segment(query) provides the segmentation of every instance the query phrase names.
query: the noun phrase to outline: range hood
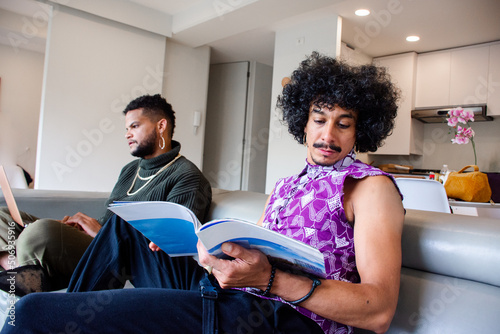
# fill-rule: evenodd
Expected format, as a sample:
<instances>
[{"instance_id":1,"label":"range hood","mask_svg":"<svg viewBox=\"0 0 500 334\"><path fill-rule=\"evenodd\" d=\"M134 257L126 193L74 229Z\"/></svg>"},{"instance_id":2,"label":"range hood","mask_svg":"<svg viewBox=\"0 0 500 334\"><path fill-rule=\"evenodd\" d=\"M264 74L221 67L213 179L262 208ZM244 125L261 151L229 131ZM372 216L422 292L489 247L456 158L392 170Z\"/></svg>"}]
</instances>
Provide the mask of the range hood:
<instances>
[{"instance_id":1,"label":"range hood","mask_svg":"<svg viewBox=\"0 0 500 334\"><path fill-rule=\"evenodd\" d=\"M474 112L474 121L491 121L494 119L486 114L487 109L485 104L479 104L476 105L452 106L425 108L417 108L411 111L411 117L419 120L424 123L445 123L448 111L456 108L460 108Z\"/></svg>"}]
</instances>

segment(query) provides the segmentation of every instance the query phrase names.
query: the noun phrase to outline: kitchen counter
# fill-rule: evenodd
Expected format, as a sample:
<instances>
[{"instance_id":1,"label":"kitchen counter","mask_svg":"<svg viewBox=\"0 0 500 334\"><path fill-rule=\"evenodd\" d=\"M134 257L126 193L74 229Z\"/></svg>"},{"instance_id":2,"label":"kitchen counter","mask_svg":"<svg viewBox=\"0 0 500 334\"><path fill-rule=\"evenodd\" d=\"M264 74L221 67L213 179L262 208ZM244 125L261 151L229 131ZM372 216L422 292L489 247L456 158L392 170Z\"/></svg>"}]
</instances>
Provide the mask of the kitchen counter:
<instances>
[{"instance_id":1,"label":"kitchen counter","mask_svg":"<svg viewBox=\"0 0 500 334\"><path fill-rule=\"evenodd\" d=\"M453 213L456 214L473 216L486 217L491 218L500 219L500 204L469 202L457 201L450 198L449 202Z\"/></svg>"}]
</instances>

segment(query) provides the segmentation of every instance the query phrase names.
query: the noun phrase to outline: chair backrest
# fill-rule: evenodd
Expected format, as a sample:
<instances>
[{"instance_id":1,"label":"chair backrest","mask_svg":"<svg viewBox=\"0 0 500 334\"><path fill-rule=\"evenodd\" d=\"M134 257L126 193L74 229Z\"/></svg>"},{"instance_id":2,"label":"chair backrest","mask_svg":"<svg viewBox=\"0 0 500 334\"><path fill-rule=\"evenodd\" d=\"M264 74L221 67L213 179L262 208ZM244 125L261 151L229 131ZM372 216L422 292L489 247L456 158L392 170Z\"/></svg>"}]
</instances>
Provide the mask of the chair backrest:
<instances>
[{"instance_id":1,"label":"chair backrest","mask_svg":"<svg viewBox=\"0 0 500 334\"><path fill-rule=\"evenodd\" d=\"M451 211L444 186L439 182L434 180L413 178L396 178L396 182L403 196L403 204L404 208L418 210L451 213Z\"/></svg>"}]
</instances>

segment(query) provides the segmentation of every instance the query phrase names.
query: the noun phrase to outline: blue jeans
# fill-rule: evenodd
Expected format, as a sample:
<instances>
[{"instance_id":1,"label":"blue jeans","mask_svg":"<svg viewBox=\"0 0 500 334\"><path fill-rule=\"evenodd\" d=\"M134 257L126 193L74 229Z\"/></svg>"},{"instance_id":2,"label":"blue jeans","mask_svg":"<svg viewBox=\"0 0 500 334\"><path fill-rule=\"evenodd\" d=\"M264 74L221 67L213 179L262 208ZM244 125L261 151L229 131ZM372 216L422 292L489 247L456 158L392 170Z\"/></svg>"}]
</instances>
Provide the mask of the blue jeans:
<instances>
[{"instance_id":1,"label":"blue jeans","mask_svg":"<svg viewBox=\"0 0 500 334\"><path fill-rule=\"evenodd\" d=\"M187 290L191 289L198 290L198 284L204 273L204 269L200 267L192 257L178 257L172 258L162 251L154 252L149 249L149 241L139 232L129 224L114 214L104 225L87 249L73 273L67 292L74 292L105 290L122 288L128 279L137 288L167 288Z\"/></svg>"},{"instance_id":2,"label":"blue jeans","mask_svg":"<svg viewBox=\"0 0 500 334\"><path fill-rule=\"evenodd\" d=\"M202 297L198 291L169 289L122 289L102 291L71 293L32 293L22 298L16 303L15 326L6 322L1 333L123 333L177 333L181 334L192 333L199 334L203 333L203 316ZM242 334L283 333L289 334L324 333L316 323L285 304L264 299L236 290L225 290L220 293L216 303L216 326L219 334L228 333Z\"/></svg>"},{"instance_id":3,"label":"blue jeans","mask_svg":"<svg viewBox=\"0 0 500 334\"><path fill-rule=\"evenodd\" d=\"M286 304L261 298L238 290L221 289L213 276L208 277L202 268L190 257L171 258L163 252L153 252L148 247L148 240L127 223L115 216L108 221L88 248L73 275L69 289L73 293L32 293L20 299L15 306L15 326L6 321L1 333L203 333L208 327L217 329L219 334L227 333L323 333L317 324ZM217 299L203 298L200 292L200 280L206 287L206 281L217 294ZM136 289L120 289L128 278L134 285ZM212 319L214 324L207 327L207 319ZM207 312L207 304L213 305L212 311Z\"/></svg>"}]
</instances>

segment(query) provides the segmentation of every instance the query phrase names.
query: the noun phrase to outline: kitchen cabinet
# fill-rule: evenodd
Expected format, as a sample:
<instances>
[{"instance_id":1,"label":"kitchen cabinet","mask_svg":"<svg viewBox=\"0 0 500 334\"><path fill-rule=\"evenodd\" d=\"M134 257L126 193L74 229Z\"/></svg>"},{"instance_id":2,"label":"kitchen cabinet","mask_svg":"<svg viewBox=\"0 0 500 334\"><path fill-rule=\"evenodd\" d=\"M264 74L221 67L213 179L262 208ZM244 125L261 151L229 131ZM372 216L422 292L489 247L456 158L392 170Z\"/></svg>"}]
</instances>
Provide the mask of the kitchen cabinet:
<instances>
[{"instance_id":1,"label":"kitchen cabinet","mask_svg":"<svg viewBox=\"0 0 500 334\"><path fill-rule=\"evenodd\" d=\"M447 51L442 51L440 52L436 52L426 53L418 55L417 62L415 100L415 107L426 107L443 106L448 105L449 99L451 52Z\"/></svg>"},{"instance_id":2,"label":"kitchen cabinet","mask_svg":"<svg viewBox=\"0 0 500 334\"><path fill-rule=\"evenodd\" d=\"M393 132L385 141L384 145L377 150L374 154L401 155L418 154L422 154L423 139L423 123L411 118L411 110L413 109L414 101L415 80L416 70L417 54L413 52L402 54L377 58L373 59L376 65L386 67L391 77L392 82L396 84L401 91L401 99L399 103L398 114Z\"/></svg>"},{"instance_id":3,"label":"kitchen cabinet","mask_svg":"<svg viewBox=\"0 0 500 334\"><path fill-rule=\"evenodd\" d=\"M493 116L500 116L500 43L490 45L489 64L489 73L487 81L488 83L487 114Z\"/></svg>"},{"instance_id":4,"label":"kitchen cabinet","mask_svg":"<svg viewBox=\"0 0 500 334\"><path fill-rule=\"evenodd\" d=\"M469 47L453 50L451 52L450 77L450 105L483 104L487 102L487 81L488 73L489 45L476 47Z\"/></svg>"},{"instance_id":5,"label":"kitchen cabinet","mask_svg":"<svg viewBox=\"0 0 500 334\"><path fill-rule=\"evenodd\" d=\"M459 48L450 50L426 53L418 55L415 96L415 108L456 105L457 106L472 104L482 104L487 103L488 97L488 78L490 54L490 45L482 45Z\"/></svg>"}]
</instances>

